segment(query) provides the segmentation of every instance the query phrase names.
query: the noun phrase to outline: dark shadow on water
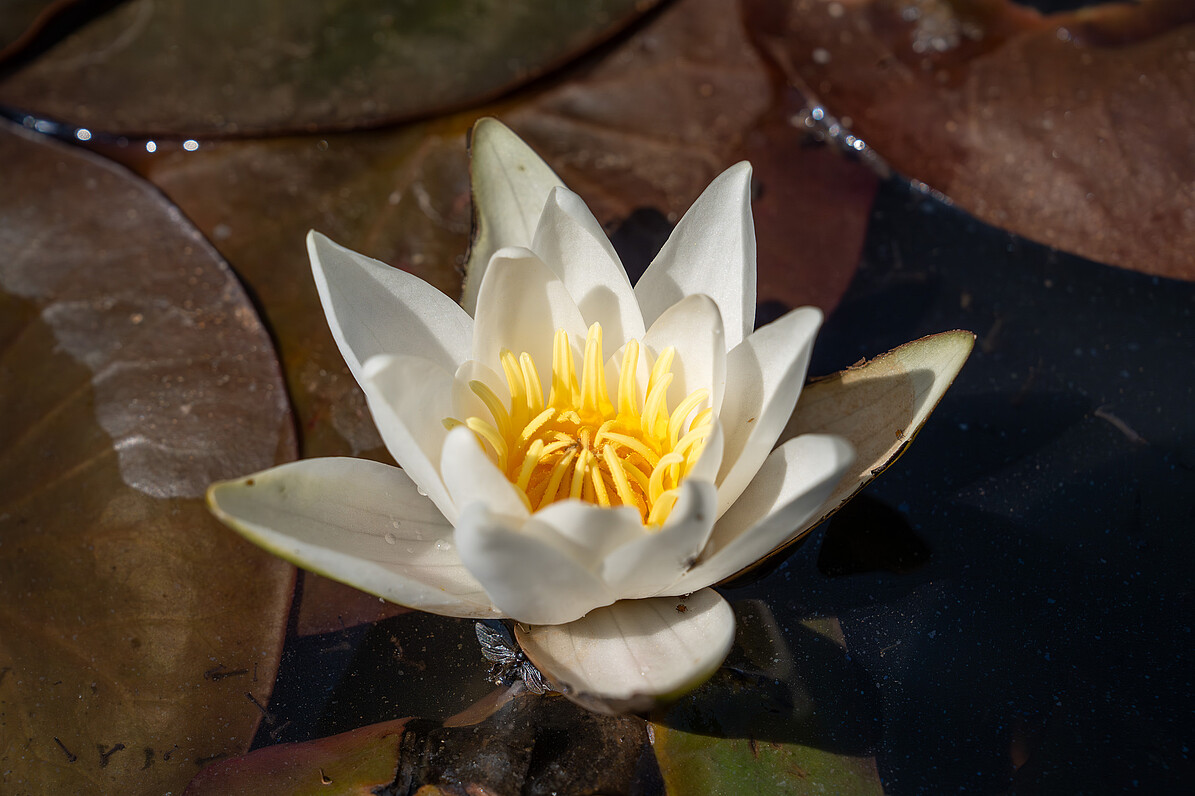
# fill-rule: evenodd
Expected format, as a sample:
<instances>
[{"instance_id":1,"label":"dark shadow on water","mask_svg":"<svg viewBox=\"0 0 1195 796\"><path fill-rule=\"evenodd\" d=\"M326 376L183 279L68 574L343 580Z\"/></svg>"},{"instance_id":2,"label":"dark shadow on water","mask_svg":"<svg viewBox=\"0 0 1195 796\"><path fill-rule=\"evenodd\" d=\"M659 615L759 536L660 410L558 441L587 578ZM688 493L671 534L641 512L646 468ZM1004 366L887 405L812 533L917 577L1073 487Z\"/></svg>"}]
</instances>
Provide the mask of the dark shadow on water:
<instances>
[{"instance_id":1,"label":"dark shadow on water","mask_svg":"<svg viewBox=\"0 0 1195 796\"><path fill-rule=\"evenodd\" d=\"M848 755L868 755L879 741L881 730L878 697L865 672L835 640L815 629L817 621L827 623L823 629L832 635L837 629L833 620L815 620L807 624L778 621L768 605L755 599L734 603L738 624L735 646L725 664L708 683L652 719L673 729L714 737L802 745Z\"/></svg>"}]
</instances>

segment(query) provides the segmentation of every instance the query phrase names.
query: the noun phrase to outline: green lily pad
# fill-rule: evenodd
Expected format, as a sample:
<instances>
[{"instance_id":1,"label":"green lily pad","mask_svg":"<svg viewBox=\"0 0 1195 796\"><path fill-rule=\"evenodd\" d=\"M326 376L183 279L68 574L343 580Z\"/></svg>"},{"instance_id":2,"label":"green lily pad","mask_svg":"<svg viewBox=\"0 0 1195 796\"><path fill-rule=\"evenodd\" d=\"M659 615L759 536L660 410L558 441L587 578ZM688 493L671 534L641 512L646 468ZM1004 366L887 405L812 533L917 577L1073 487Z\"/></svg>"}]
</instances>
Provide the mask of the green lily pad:
<instances>
[{"instance_id":1,"label":"green lily pad","mask_svg":"<svg viewBox=\"0 0 1195 796\"><path fill-rule=\"evenodd\" d=\"M6 124L0 130L0 160L5 163L6 190L0 193L0 364L0 609L0 790L13 793L177 792L208 759L242 753L250 744L277 671L294 570L245 543L209 516L201 496L208 481L269 465L294 453L291 419L270 341L228 268L179 212L150 187L116 166Z\"/></svg>"},{"instance_id":2,"label":"green lily pad","mask_svg":"<svg viewBox=\"0 0 1195 796\"><path fill-rule=\"evenodd\" d=\"M835 724L839 713L866 713L856 705L845 706L842 702L861 699L857 672L852 671L837 620L830 618L809 619L789 631L780 627L765 603L746 601L735 604L740 626L731 659L713 680L670 708L652 717L653 745L667 792L695 796L747 793L771 796L832 793L859 796L883 793L866 728Z\"/></svg>"},{"instance_id":3,"label":"green lily pad","mask_svg":"<svg viewBox=\"0 0 1195 796\"><path fill-rule=\"evenodd\" d=\"M125 134L192 136L344 129L428 115L493 98L544 73L616 33L653 5L657 0L585 0L563 3L546 0L442 0L434 3L352 2L292 3L285 0L245 3L131 1L92 21L0 84L0 102L78 126Z\"/></svg>"}]
</instances>

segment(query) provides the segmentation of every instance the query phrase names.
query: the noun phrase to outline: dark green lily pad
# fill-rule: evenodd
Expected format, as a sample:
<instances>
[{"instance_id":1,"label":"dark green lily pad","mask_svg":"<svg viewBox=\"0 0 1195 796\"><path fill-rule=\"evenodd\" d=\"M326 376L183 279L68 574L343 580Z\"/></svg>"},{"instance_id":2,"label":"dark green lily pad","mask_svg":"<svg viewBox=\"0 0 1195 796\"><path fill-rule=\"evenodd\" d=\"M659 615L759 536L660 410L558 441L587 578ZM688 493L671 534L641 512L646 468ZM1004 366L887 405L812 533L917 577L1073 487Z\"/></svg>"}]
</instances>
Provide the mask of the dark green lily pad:
<instances>
[{"instance_id":1,"label":"dark green lily pad","mask_svg":"<svg viewBox=\"0 0 1195 796\"><path fill-rule=\"evenodd\" d=\"M84 127L118 133L175 136L227 135L353 128L428 115L489 99L536 77L621 30L657 0L585 0L563 3L546 0L444 0L437 2L350 2L294 3L283 0L215 4L201 0L165 3L132 0L85 26L0 84L0 102Z\"/></svg>"},{"instance_id":2,"label":"dark green lily pad","mask_svg":"<svg viewBox=\"0 0 1195 796\"><path fill-rule=\"evenodd\" d=\"M233 476L294 456L291 419L270 341L226 265L182 216L149 186L99 159L7 125L0 129L0 160L5 163L6 190L0 193L0 385L0 626L0 789L10 793L163 792L180 789L206 760L246 750L272 687L282 644L294 570L240 540L209 516L201 497L210 479Z\"/></svg>"}]
</instances>

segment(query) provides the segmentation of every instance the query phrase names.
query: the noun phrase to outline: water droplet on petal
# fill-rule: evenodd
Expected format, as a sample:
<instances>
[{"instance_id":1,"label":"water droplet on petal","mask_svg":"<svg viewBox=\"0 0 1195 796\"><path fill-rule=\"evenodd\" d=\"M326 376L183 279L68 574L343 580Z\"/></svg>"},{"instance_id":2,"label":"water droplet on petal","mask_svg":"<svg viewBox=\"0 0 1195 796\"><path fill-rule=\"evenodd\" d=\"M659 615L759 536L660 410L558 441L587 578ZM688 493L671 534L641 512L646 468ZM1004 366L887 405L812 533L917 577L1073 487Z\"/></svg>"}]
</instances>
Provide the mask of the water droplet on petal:
<instances>
[{"instance_id":1,"label":"water droplet on petal","mask_svg":"<svg viewBox=\"0 0 1195 796\"><path fill-rule=\"evenodd\" d=\"M387 544L394 545L397 541L397 537L392 533L387 532L384 536L384 539Z\"/></svg>"}]
</instances>

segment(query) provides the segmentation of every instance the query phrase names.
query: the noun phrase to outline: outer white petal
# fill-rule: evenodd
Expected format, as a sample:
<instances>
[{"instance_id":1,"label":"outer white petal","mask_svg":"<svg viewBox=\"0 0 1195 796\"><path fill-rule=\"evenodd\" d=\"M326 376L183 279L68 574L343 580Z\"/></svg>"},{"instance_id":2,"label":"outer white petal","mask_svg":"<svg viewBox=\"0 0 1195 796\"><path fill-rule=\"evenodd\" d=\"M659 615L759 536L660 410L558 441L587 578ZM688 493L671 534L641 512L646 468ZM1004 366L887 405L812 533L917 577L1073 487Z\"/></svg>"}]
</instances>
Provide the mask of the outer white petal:
<instances>
[{"instance_id":1,"label":"outer white petal","mask_svg":"<svg viewBox=\"0 0 1195 796\"><path fill-rule=\"evenodd\" d=\"M290 463L240 479L215 484L208 491L208 503L215 515L254 543L298 565L396 603L448 616L487 618L498 616L479 584L465 568L452 547L452 527L400 469L367 460L344 458L319 458Z\"/></svg>"},{"instance_id":2,"label":"outer white petal","mask_svg":"<svg viewBox=\"0 0 1195 796\"><path fill-rule=\"evenodd\" d=\"M622 263L602 228L582 200L566 188L558 186L549 195L537 228L531 248L559 276L580 310L587 326L595 322L600 322L607 338L620 344L626 340L643 338L645 328L638 302Z\"/></svg>"},{"instance_id":3,"label":"outer white petal","mask_svg":"<svg viewBox=\"0 0 1195 796\"><path fill-rule=\"evenodd\" d=\"M419 278L335 244L320 233L310 231L307 241L315 281L331 331L354 377L361 383L363 363L374 355L415 352L450 372L469 357L473 338L472 322L468 315L448 297Z\"/></svg>"},{"instance_id":4,"label":"outer white petal","mask_svg":"<svg viewBox=\"0 0 1195 796\"><path fill-rule=\"evenodd\" d=\"M690 294L707 294L717 303L723 319L728 347L733 348L753 330L756 295L756 240L750 203L751 166L743 161L728 169L711 183L681 220L634 289L648 326L669 307Z\"/></svg>"},{"instance_id":5,"label":"outer white petal","mask_svg":"<svg viewBox=\"0 0 1195 796\"><path fill-rule=\"evenodd\" d=\"M494 604L515 620L532 624L558 624L576 620L597 606L607 605L616 599L603 582L576 557L573 544L533 517L521 525L491 511L482 503L476 502L463 507L456 529L455 538L462 561L484 587Z\"/></svg>"},{"instance_id":6,"label":"outer white petal","mask_svg":"<svg viewBox=\"0 0 1195 796\"><path fill-rule=\"evenodd\" d=\"M855 455L850 445L838 436L808 434L789 440L770 455L740 498L717 523L699 564L667 590L671 594L684 594L720 581L738 572L805 531L822 516L823 504L852 462Z\"/></svg>"},{"instance_id":7,"label":"outer white petal","mask_svg":"<svg viewBox=\"0 0 1195 796\"><path fill-rule=\"evenodd\" d=\"M746 487L770 452L793 411L806 375L814 339L822 320L822 313L812 306L794 310L757 331L730 352L727 358L727 383L733 385L726 395L720 415L726 437L726 446L719 478L719 515L723 515Z\"/></svg>"},{"instance_id":8,"label":"outer white petal","mask_svg":"<svg viewBox=\"0 0 1195 796\"><path fill-rule=\"evenodd\" d=\"M475 434L467 428L458 427L446 433L441 460L441 474L445 485L458 512L458 519L468 505L478 503L485 505L490 511L517 523L523 521L529 513L517 489L490 459Z\"/></svg>"},{"instance_id":9,"label":"outer white petal","mask_svg":"<svg viewBox=\"0 0 1195 796\"><path fill-rule=\"evenodd\" d=\"M706 389L710 394L709 404L716 413L720 410L726 383L726 344L721 315L713 299L701 294L686 297L662 313L649 328L642 342L657 355L670 345L677 350L673 367L674 381L669 390L669 407L673 408L696 389Z\"/></svg>"},{"instance_id":10,"label":"outer white petal","mask_svg":"<svg viewBox=\"0 0 1195 796\"><path fill-rule=\"evenodd\" d=\"M580 375L580 353L585 342L586 326L579 310L561 280L529 249L505 248L494 255L481 285L473 333L473 358L500 373L500 352L504 347L517 355L527 351L531 356L546 388L550 383L554 331L562 328L569 334Z\"/></svg>"},{"instance_id":11,"label":"outer white petal","mask_svg":"<svg viewBox=\"0 0 1195 796\"><path fill-rule=\"evenodd\" d=\"M556 534L574 558L592 572L597 572L601 561L613 551L644 536L646 532L640 519L638 511L629 507L607 508L577 500L564 500L550 505L534 514L535 530L546 529Z\"/></svg>"},{"instance_id":12,"label":"outer white petal","mask_svg":"<svg viewBox=\"0 0 1195 796\"><path fill-rule=\"evenodd\" d=\"M378 355L364 363L362 382L369 400L369 407L386 447L411 478L426 494L450 523L457 515L457 511L440 476L440 463L446 432L442 422L452 402L454 380L452 374L431 361L414 356Z\"/></svg>"},{"instance_id":13,"label":"outer white petal","mask_svg":"<svg viewBox=\"0 0 1195 796\"><path fill-rule=\"evenodd\" d=\"M646 710L659 701L679 696L703 682L718 669L734 642L735 622L731 607L713 590L705 589L683 599L673 597L626 601L592 611L581 620L565 625L516 628L518 642L533 663L571 699L593 710L610 713Z\"/></svg>"},{"instance_id":14,"label":"outer white petal","mask_svg":"<svg viewBox=\"0 0 1195 796\"><path fill-rule=\"evenodd\" d=\"M647 533L615 550L602 561L599 574L620 599L634 599L654 596L676 581L697 559L712 532L716 502L716 490L712 483L689 478L682 482L680 495L665 525L657 531Z\"/></svg>"},{"instance_id":15,"label":"outer white petal","mask_svg":"<svg viewBox=\"0 0 1195 796\"><path fill-rule=\"evenodd\" d=\"M469 314L475 314L479 287L493 254L505 246L530 246L544 204L551 190L564 184L532 149L502 123L492 118L483 118L474 125L470 145L470 163L474 216L474 236L468 258L462 305Z\"/></svg>"}]
</instances>

